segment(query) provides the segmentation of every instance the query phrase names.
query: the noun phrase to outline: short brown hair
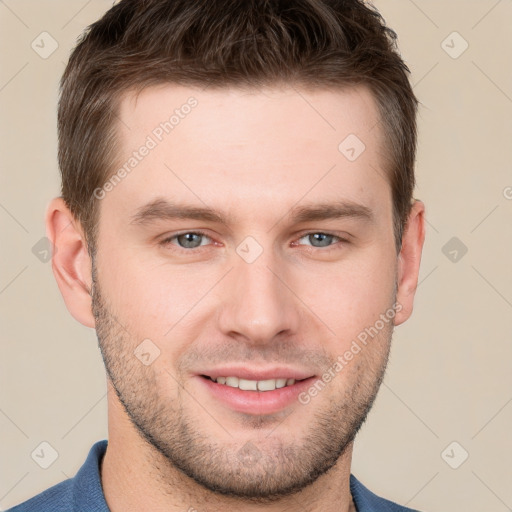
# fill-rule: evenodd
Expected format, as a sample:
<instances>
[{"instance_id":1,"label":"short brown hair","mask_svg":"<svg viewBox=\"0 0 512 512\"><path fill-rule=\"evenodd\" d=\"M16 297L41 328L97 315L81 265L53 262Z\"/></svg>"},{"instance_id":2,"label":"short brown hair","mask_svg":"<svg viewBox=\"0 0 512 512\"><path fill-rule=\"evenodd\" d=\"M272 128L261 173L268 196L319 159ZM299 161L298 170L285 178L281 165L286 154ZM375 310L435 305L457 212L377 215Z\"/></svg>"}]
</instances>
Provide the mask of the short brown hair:
<instances>
[{"instance_id":1,"label":"short brown hair","mask_svg":"<svg viewBox=\"0 0 512 512\"><path fill-rule=\"evenodd\" d=\"M164 83L194 86L225 87L260 87L281 83L321 89L363 85L369 86L377 102L389 152L386 166L392 193L395 242L399 253L404 228L410 211L415 180L416 124L417 100L408 79L409 70L396 49L396 34L387 26L379 13L361 0L121 0L100 19L85 30L72 53L62 78L58 114L59 149L58 154L62 180L62 195L69 209L82 226L90 255L96 252L96 231L99 207L93 191L104 184L114 171L117 144L116 133L117 115L121 94L128 91L140 92L144 87Z\"/></svg>"}]
</instances>

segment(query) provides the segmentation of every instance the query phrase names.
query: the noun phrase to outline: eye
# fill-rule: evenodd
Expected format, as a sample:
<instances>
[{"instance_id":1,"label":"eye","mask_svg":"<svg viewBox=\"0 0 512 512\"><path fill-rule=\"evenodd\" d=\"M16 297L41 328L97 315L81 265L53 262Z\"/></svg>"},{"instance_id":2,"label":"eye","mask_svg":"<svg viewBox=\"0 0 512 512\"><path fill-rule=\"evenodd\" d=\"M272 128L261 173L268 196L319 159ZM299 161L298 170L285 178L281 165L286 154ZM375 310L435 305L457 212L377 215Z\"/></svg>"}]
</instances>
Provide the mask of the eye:
<instances>
[{"instance_id":1,"label":"eye","mask_svg":"<svg viewBox=\"0 0 512 512\"><path fill-rule=\"evenodd\" d=\"M194 232L186 232L179 234L177 234L167 238L160 243L163 245L171 244L176 245L180 248L185 249L194 249L203 245L207 245L207 243L201 243L206 239L211 240L205 233L198 231ZM175 240L178 243L174 243Z\"/></svg>"},{"instance_id":2,"label":"eye","mask_svg":"<svg viewBox=\"0 0 512 512\"><path fill-rule=\"evenodd\" d=\"M329 248L333 246L333 241L338 242L348 242L347 240L333 234L322 232L311 232L303 235L299 240L299 242L304 239L311 243L311 246L315 248L322 248L326 247Z\"/></svg>"},{"instance_id":3,"label":"eye","mask_svg":"<svg viewBox=\"0 0 512 512\"><path fill-rule=\"evenodd\" d=\"M212 242L212 239L205 233L201 231L192 231L175 234L161 241L160 245L165 246L170 245L177 246L178 250L190 250L205 246ZM336 249L336 244L340 242L349 243L349 241L331 233L321 232L310 232L302 235L297 241L292 244L294 246L301 245L305 245L310 248L317 249L326 249L324 250ZM306 240L306 243L301 243L302 240Z\"/></svg>"}]
</instances>

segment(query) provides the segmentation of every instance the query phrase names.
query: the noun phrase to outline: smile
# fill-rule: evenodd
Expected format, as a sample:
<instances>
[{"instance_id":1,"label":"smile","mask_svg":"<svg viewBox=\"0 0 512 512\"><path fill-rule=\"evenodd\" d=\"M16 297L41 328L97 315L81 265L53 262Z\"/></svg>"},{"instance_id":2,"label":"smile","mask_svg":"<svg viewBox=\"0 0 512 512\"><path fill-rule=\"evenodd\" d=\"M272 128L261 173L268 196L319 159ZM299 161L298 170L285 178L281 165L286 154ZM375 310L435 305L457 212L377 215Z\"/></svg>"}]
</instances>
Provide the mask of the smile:
<instances>
[{"instance_id":1,"label":"smile","mask_svg":"<svg viewBox=\"0 0 512 512\"><path fill-rule=\"evenodd\" d=\"M269 378L271 375L256 375L250 379L231 375L223 376L218 374L210 376L203 373L196 375L196 381L203 390L216 402L233 411L254 415L262 415L276 413L297 404L299 394L307 389L315 379L315 377L304 377L304 373L287 371L279 373L295 373L295 377L281 375L277 378ZM252 373L246 370L247 374ZM261 377L257 380L254 377Z\"/></svg>"},{"instance_id":2,"label":"smile","mask_svg":"<svg viewBox=\"0 0 512 512\"><path fill-rule=\"evenodd\" d=\"M214 382L245 391L270 391L294 385L297 380L292 378L288 379L284 378L259 380L250 380L241 378L234 376L223 377L222 375L216 378L206 377Z\"/></svg>"}]
</instances>

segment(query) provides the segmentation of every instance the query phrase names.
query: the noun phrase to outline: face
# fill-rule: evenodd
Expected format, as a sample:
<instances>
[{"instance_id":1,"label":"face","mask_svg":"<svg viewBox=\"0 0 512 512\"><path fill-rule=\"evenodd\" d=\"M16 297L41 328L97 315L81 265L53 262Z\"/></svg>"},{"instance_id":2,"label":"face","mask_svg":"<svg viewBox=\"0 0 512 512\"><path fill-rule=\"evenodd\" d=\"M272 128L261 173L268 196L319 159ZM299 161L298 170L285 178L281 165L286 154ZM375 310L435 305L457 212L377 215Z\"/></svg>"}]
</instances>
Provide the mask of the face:
<instances>
[{"instance_id":1,"label":"face","mask_svg":"<svg viewBox=\"0 0 512 512\"><path fill-rule=\"evenodd\" d=\"M125 412L139 433L173 466L213 492L258 500L274 500L309 485L333 466L348 448L371 406L385 370L396 310L397 256L394 243L391 190L385 175L384 143L375 102L367 90L358 88L342 91L297 91L291 88L257 90L203 90L167 85L144 90L138 97L127 95L121 105L119 129L121 147L118 178L99 191L100 218L94 267L93 308L99 342L109 376Z\"/></svg>"}]
</instances>

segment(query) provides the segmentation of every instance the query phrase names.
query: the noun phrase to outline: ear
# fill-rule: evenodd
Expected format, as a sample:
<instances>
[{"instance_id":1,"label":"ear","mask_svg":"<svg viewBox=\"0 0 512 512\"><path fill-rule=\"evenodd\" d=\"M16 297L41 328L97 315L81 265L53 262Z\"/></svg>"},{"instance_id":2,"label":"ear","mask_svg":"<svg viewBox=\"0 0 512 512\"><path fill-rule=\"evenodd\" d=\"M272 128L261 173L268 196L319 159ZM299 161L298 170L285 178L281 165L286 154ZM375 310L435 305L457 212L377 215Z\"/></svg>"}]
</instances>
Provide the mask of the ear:
<instances>
[{"instance_id":1,"label":"ear","mask_svg":"<svg viewBox=\"0 0 512 512\"><path fill-rule=\"evenodd\" d=\"M48 206L45 219L47 235L54 248L52 259L52 269L59 288L68 310L75 319L87 327L95 328L94 317L92 313L92 298L90 294L92 281L91 263L82 229L77 220L73 216L61 196L52 200Z\"/></svg>"},{"instance_id":2,"label":"ear","mask_svg":"<svg viewBox=\"0 0 512 512\"><path fill-rule=\"evenodd\" d=\"M394 325L397 326L404 322L411 316L413 309L413 302L418 282L418 277L422 251L425 237L425 218L424 220L425 206L421 201L415 200L410 213L404 232L402 240L402 245L398 260L398 276L396 301L401 307L401 309L397 308Z\"/></svg>"}]
</instances>

